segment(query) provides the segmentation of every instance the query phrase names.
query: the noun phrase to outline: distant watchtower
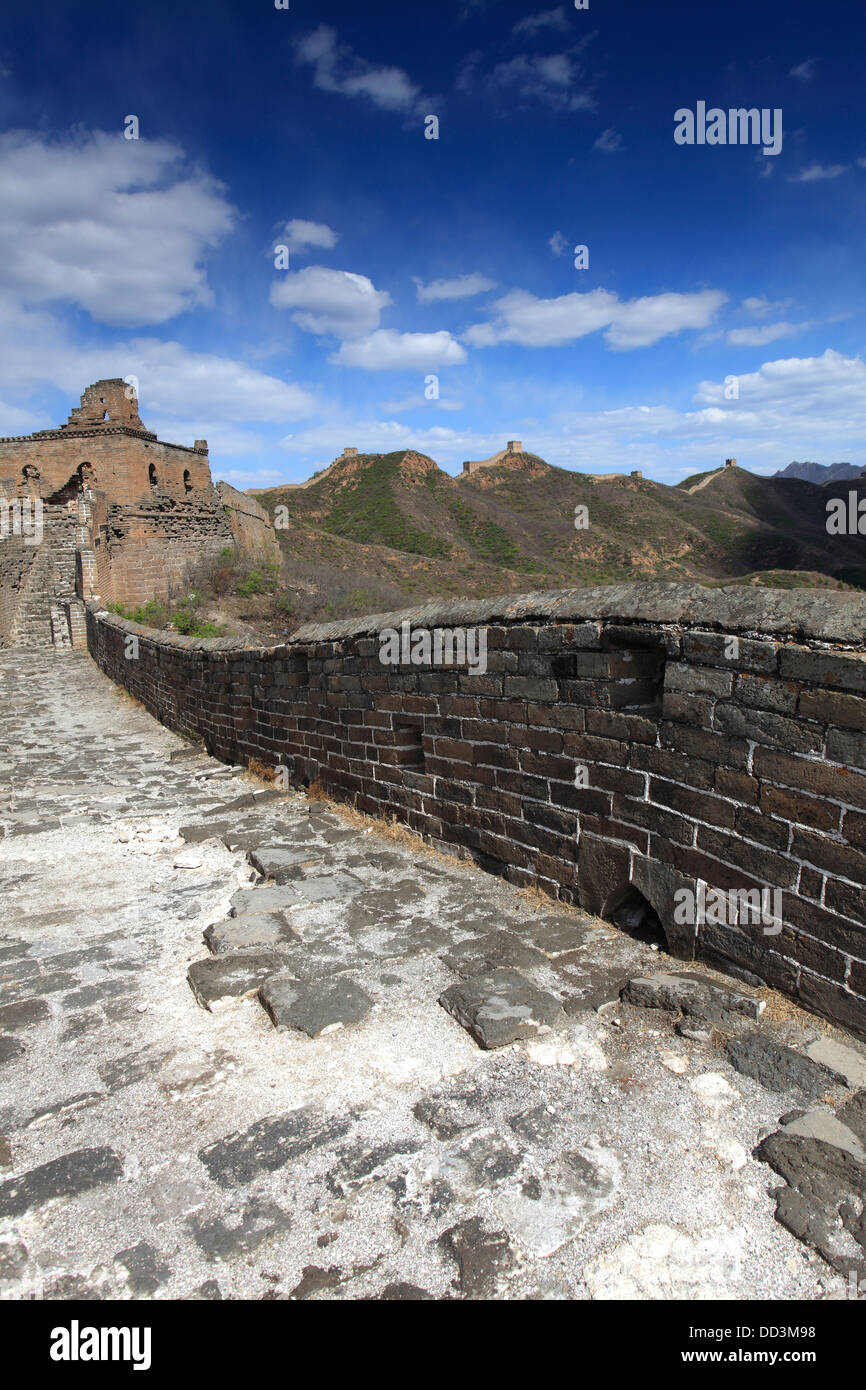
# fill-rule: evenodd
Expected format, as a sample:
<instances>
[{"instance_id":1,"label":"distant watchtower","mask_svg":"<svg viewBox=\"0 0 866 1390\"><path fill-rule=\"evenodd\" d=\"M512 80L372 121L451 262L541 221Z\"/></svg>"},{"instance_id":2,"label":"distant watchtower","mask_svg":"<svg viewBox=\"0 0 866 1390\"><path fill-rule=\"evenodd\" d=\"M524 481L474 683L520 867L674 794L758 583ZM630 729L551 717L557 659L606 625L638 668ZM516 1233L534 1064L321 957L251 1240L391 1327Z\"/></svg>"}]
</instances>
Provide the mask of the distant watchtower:
<instances>
[{"instance_id":1,"label":"distant watchtower","mask_svg":"<svg viewBox=\"0 0 866 1390\"><path fill-rule=\"evenodd\" d=\"M507 453L511 454L518 453L522 453L523 451L522 441L518 440L510 440L507 444Z\"/></svg>"},{"instance_id":2,"label":"distant watchtower","mask_svg":"<svg viewBox=\"0 0 866 1390\"><path fill-rule=\"evenodd\" d=\"M725 460L725 467L730 468L737 467L737 460L734 458L730 458Z\"/></svg>"}]
</instances>

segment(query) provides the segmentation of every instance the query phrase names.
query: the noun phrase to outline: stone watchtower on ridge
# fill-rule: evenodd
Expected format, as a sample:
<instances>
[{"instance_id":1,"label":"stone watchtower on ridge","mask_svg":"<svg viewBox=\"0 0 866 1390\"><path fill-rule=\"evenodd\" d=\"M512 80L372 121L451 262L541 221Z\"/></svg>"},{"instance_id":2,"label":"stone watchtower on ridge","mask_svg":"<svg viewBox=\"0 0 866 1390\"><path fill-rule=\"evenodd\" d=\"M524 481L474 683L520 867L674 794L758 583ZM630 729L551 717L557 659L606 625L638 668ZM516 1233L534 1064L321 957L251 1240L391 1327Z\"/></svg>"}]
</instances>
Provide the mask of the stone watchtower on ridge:
<instances>
[{"instance_id":1,"label":"stone watchtower on ridge","mask_svg":"<svg viewBox=\"0 0 866 1390\"><path fill-rule=\"evenodd\" d=\"M9 535L0 549L0 645L15 643L69 645L69 611L97 594L103 602L135 607L153 598L164 600L181 590L189 566L234 543L227 511L211 479L206 440L197 440L193 447L163 442L140 419L136 388L119 377L88 385L65 424L26 436L0 438L0 503L4 508L41 503L40 537ZM65 642L62 614L67 609Z\"/></svg>"}]
</instances>

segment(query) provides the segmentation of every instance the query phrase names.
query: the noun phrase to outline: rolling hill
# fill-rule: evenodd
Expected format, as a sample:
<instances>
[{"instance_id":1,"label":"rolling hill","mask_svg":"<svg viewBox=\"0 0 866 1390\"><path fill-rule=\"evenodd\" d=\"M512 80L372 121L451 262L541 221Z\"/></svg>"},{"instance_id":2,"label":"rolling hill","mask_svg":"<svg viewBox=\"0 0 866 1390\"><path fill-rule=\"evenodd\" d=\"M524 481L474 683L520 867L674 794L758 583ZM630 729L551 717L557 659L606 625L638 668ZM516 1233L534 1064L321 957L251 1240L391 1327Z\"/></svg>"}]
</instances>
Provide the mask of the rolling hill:
<instances>
[{"instance_id":1,"label":"rolling hill","mask_svg":"<svg viewBox=\"0 0 866 1390\"><path fill-rule=\"evenodd\" d=\"M866 588L866 545L862 536L829 536L826 530L827 489L807 481L757 476L737 467L697 474L674 488L629 474L589 475L556 468L529 452L511 454L501 463L452 478L428 457L411 450L344 457L306 483L256 491L258 500L272 516L277 506L285 506L289 528L278 531L285 557L284 578L311 595L322 594L325 614L439 595L477 596L510 590L576 586L631 579L682 580L722 583L745 578L757 583ZM575 529L578 508L585 508L586 528ZM866 493L866 479L850 484Z\"/></svg>"}]
</instances>

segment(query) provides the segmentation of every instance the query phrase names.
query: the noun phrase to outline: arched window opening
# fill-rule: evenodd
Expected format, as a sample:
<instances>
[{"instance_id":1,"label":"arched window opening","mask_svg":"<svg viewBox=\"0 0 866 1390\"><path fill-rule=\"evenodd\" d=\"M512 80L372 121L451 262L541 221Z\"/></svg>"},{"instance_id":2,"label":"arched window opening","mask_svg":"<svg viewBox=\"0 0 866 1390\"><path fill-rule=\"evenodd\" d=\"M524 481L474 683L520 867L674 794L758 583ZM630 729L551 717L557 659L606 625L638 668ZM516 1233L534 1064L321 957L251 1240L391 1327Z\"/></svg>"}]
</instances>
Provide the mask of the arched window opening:
<instances>
[{"instance_id":1,"label":"arched window opening","mask_svg":"<svg viewBox=\"0 0 866 1390\"><path fill-rule=\"evenodd\" d=\"M155 465L152 462L149 466L148 472L149 484L151 488L158 488L158 482L157 473Z\"/></svg>"},{"instance_id":2,"label":"arched window opening","mask_svg":"<svg viewBox=\"0 0 866 1390\"><path fill-rule=\"evenodd\" d=\"M184 488L187 493L192 491L192 484L190 470L184 470L183 481Z\"/></svg>"}]
</instances>

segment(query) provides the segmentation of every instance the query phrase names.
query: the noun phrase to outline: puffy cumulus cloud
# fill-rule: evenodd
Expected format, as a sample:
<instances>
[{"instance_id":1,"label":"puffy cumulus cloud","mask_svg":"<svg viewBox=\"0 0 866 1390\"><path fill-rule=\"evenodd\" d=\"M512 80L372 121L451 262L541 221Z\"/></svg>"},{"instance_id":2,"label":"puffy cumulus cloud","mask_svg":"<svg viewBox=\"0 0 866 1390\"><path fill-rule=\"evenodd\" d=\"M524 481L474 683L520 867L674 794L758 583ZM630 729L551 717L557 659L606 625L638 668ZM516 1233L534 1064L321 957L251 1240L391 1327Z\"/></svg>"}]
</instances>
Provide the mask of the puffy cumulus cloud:
<instances>
[{"instance_id":1,"label":"puffy cumulus cloud","mask_svg":"<svg viewBox=\"0 0 866 1390\"><path fill-rule=\"evenodd\" d=\"M549 239L548 244L554 255L561 256L567 251L569 243L560 231L556 231Z\"/></svg>"},{"instance_id":2,"label":"puffy cumulus cloud","mask_svg":"<svg viewBox=\"0 0 866 1390\"><path fill-rule=\"evenodd\" d=\"M423 370L462 364L466 359L465 349L445 330L432 333L403 333L393 330L380 329L359 340L344 342L339 351L329 359L336 364L358 367L368 371L389 370Z\"/></svg>"},{"instance_id":3,"label":"puffy cumulus cloud","mask_svg":"<svg viewBox=\"0 0 866 1390\"><path fill-rule=\"evenodd\" d=\"M758 430L789 430L791 418L808 419L810 431L826 430L828 438L834 439L846 431L862 440L862 422L866 408L866 363L859 357L849 358L832 349L828 349L819 357L781 359L765 363L756 372L737 375L738 399L729 401L725 396L725 382L701 382L694 399L697 405L721 409L729 420L749 419Z\"/></svg>"},{"instance_id":4,"label":"puffy cumulus cloud","mask_svg":"<svg viewBox=\"0 0 866 1390\"><path fill-rule=\"evenodd\" d=\"M616 295L600 289L584 293L576 292L553 299L540 299L525 290L515 290L498 300L494 306L496 318L492 323L475 325L463 335L471 345L478 347L490 346L498 342L514 342L531 347L561 346L607 326L611 322L619 301Z\"/></svg>"},{"instance_id":5,"label":"puffy cumulus cloud","mask_svg":"<svg viewBox=\"0 0 866 1390\"><path fill-rule=\"evenodd\" d=\"M338 43L335 30L323 24L296 44L296 55L299 62L312 68L314 85L321 90L349 97L365 98L380 109L406 115L420 110L423 103L420 90L404 70L395 66L373 64L355 55L349 47Z\"/></svg>"},{"instance_id":6,"label":"puffy cumulus cloud","mask_svg":"<svg viewBox=\"0 0 866 1390\"><path fill-rule=\"evenodd\" d=\"M422 303L444 300L457 300L474 296L496 288L496 282L479 273L470 273L450 279L439 279L425 285L419 278L413 276L413 281L416 286L418 302Z\"/></svg>"},{"instance_id":7,"label":"puffy cumulus cloud","mask_svg":"<svg viewBox=\"0 0 866 1390\"><path fill-rule=\"evenodd\" d=\"M617 350L628 350L652 345L662 338L689 329L705 328L710 324L719 308L726 302L727 295L719 291L705 290L693 294L665 293L655 296L647 296L619 305L610 328L605 336L610 346Z\"/></svg>"},{"instance_id":8,"label":"puffy cumulus cloud","mask_svg":"<svg viewBox=\"0 0 866 1390\"><path fill-rule=\"evenodd\" d=\"M378 327L382 309L392 301L386 291L377 291L369 278L355 273L312 265L298 272L286 273L271 286L270 301L274 307L292 310L292 320L306 332L333 336L343 339L358 338L370 333Z\"/></svg>"},{"instance_id":9,"label":"puffy cumulus cloud","mask_svg":"<svg viewBox=\"0 0 866 1390\"><path fill-rule=\"evenodd\" d=\"M135 375L139 381L140 407L143 419L148 411L155 415L193 416L202 420L242 423L278 423L308 416L316 409L316 397L297 385L285 382L231 358L190 351L177 343L150 339L137 339L122 347L109 350L125 370L112 372L99 371L98 375Z\"/></svg>"},{"instance_id":10,"label":"puffy cumulus cloud","mask_svg":"<svg viewBox=\"0 0 866 1390\"><path fill-rule=\"evenodd\" d=\"M338 240L338 234L326 225L303 219L292 219L286 223L283 230L278 236L277 240L286 245L289 251L296 253L311 247L322 249L334 249Z\"/></svg>"},{"instance_id":11,"label":"puffy cumulus cloud","mask_svg":"<svg viewBox=\"0 0 866 1390\"><path fill-rule=\"evenodd\" d=\"M100 322L114 326L153 325L213 300L201 261L207 248L216 245L233 226L235 214L222 185L202 171L189 166L180 147L163 140L126 141L120 134L103 133L52 139L34 132L11 132L0 137L0 287L25 304L72 304Z\"/></svg>"},{"instance_id":12,"label":"puffy cumulus cloud","mask_svg":"<svg viewBox=\"0 0 866 1390\"><path fill-rule=\"evenodd\" d=\"M669 293L621 302L616 294L599 289L584 293L575 292L552 299L540 299L526 291L516 290L497 301L494 307L496 318L491 322L471 326L463 337L473 347L488 347L500 342L513 342L529 347L561 346L604 328L608 345L617 350L626 350L651 345L666 336L691 328L705 328L727 297L721 292L708 290L692 294Z\"/></svg>"}]
</instances>

